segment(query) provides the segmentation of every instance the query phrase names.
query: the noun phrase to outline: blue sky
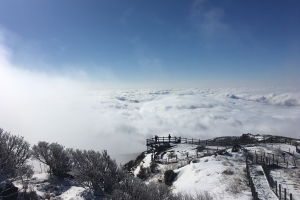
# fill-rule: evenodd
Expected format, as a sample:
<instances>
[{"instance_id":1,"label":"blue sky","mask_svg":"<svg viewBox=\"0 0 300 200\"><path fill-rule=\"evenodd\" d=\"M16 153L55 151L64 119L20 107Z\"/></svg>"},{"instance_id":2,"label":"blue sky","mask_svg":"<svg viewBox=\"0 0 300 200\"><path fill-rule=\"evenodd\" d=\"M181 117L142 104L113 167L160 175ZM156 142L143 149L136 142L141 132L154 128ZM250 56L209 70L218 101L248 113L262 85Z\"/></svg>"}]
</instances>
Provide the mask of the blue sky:
<instances>
[{"instance_id":1,"label":"blue sky","mask_svg":"<svg viewBox=\"0 0 300 200\"><path fill-rule=\"evenodd\" d=\"M33 0L22 1L12 0L1 0L0 13L0 28L4 38L3 42L12 53L11 62L20 68L40 73L65 75L77 78L84 77L91 80L132 84L170 84L196 86L208 85L233 86L270 85L279 86L283 85L296 86L300 85L300 2L276 0L268 1L235 1L231 0L197 1L170 0L166 1L156 0L149 1L135 0L91 0L87 1L71 0L53 0L49 1Z\"/></svg>"}]
</instances>

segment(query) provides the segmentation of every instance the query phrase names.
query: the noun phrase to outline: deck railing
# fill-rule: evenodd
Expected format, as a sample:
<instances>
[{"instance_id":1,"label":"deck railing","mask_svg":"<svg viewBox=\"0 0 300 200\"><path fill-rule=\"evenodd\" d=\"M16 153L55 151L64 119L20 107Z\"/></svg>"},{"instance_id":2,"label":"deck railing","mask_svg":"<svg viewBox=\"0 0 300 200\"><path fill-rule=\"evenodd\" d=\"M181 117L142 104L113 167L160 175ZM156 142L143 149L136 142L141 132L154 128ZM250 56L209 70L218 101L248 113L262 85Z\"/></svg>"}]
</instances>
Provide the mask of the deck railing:
<instances>
[{"instance_id":1,"label":"deck railing","mask_svg":"<svg viewBox=\"0 0 300 200\"><path fill-rule=\"evenodd\" d=\"M266 139L258 140L254 138L248 137L221 137L212 139L204 140L191 138L193 139L190 139L181 137L173 136L175 137L170 137L166 136L168 137L156 137L148 139L146 139L147 150L155 148L155 146L158 146L168 144L185 143L194 145L213 146L232 146L236 144L243 145L251 144L268 143L285 143L292 144L293 139L294 140L298 140L298 139L283 137L279 137L277 136Z\"/></svg>"}]
</instances>

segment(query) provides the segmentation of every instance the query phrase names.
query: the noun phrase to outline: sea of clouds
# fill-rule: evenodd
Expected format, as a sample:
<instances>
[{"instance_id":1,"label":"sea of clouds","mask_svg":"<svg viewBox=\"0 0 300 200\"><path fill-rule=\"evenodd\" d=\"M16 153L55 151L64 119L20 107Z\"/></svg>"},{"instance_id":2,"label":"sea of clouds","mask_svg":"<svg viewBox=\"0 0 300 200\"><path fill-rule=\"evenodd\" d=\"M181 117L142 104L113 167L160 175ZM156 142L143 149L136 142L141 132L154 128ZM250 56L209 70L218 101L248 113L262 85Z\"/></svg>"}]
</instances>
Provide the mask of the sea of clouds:
<instances>
[{"instance_id":1,"label":"sea of clouds","mask_svg":"<svg viewBox=\"0 0 300 200\"><path fill-rule=\"evenodd\" d=\"M146 149L146 139L155 136L173 136L200 139L205 139L222 136L240 135L244 133L281 135L299 138L300 123L300 89L292 88L201 88L177 89L123 89L106 90L104 85L101 90L93 87L94 82L80 81L67 76L51 74L27 70L19 66L14 65L11 61L11 52L0 42L0 127L13 134L22 136L33 145L40 141L57 142L71 148L91 149L98 150L107 149L109 153L116 154L140 152Z\"/></svg>"}]
</instances>

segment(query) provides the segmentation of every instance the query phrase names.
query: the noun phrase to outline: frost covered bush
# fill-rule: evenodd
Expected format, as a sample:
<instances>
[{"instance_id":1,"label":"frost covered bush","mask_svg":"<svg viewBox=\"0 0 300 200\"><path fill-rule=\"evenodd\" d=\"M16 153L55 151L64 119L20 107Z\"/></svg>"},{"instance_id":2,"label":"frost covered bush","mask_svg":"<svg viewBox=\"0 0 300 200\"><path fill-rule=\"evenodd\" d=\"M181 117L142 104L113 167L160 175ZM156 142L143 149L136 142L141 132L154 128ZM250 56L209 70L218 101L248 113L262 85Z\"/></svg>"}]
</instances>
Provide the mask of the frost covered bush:
<instances>
[{"instance_id":1,"label":"frost covered bush","mask_svg":"<svg viewBox=\"0 0 300 200\"><path fill-rule=\"evenodd\" d=\"M158 164L154 162L150 164L150 169L151 173L155 173L159 171L158 168Z\"/></svg>"},{"instance_id":2,"label":"frost covered bush","mask_svg":"<svg viewBox=\"0 0 300 200\"><path fill-rule=\"evenodd\" d=\"M33 158L49 166L50 168L50 172L59 177L63 177L67 176L71 169L71 161L70 156L67 150L61 145L56 143L52 143L50 144L46 142L39 142L38 144L33 146L32 148L33 152L32 154Z\"/></svg>"},{"instance_id":3,"label":"frost covered bush","mask_svg":"<svg viewBox=\"0 0 300 200\"><path fill-rule=\"evenodd\" d=\"M130 161L126 163L123 167L126 171L131 171L134 166L135 168L135 161L134 160L130 160Z\"/></svg>"},{"instance_id":4,"label":"frost covered bush","mask_svg":"<svg viewBox=\"0 0 300 200\"><path fill-rule=\"evenodd\" d=\"M137 175L138 178L143 179L147 178L149 176L150 172L150 168L144 167L141 165L139 172Z\"/></svg>"},{"instance_id":5,"label":"frost covered bush","mask_svg":"<svg viewBox=\"0 0 300 200\"><path fill-rule=\"evenodd\" d=\"M137 157L135 160L136 164L138 162L141 162L145 157L145 153L143 152L138 156Z\"/></svg>"},{"instance_id":6,"label":"frost covered bush","mask_svg":"<svg viewBox=\"0 0 300 200\"><path fill-rule=\"evenodd\" d=\"M35 190L31 187L28 192L25 190L18 193L18 199L21 200L38 200L41 198L37 195L36 191L33 191Z\"/></svg>"},{"instance_id":7,"label":"frost covered bush","mask_svg":"<svg viewBox=\"0 0 300 200\"><path fill-rule=\"evenodd\" d=\"M157 200L168 199L172 199L173 195L172 194L167 186L163 184L159 184L151 182L150 183L146 185L144 182L137 178L129 175L126 175L115 190L113 192L111 197L115 200Z\"/></svg>"},{"instance_id":8,"label":"frost covered bush","mask_svg":"<svg viewBox=\"0 0 300 200\"><path fill-rule=\"evenodd\" d=\"M145 157L145 153L143 152L134 160L130 160L128 163L124 164L123 168L128 171L130 171L135 167L141 163L141 162Z\"/></svg>"},{"instance_id":9,"label":"frost covered bush","mask_svg":"<svg viewBox=\"0 0 300 200\"><path fill-rule=\"evenodd\" d=\"M164 173L164 177L165 183L166 185L171 186L172 184L172 183L176 177L178 175L172 170L168 170Z\"/></svg>"},{"instance_id":10,"label":"frost covered bush","mask_svg":"<svg viewBox=\"0 0 300 200\"><path fill-rule=\"evenodd\" d=\"M87 187L92 189L96 192L104 191L105 193L110 194L115 188L119 182L123 179L124 173L118 166L115 160L112 160L105 150L101 152L97 152L92 150L87 151L85 150L81 150L75 149L77 150L71 150L69 151L72 158L73 163L72 168L72 174L74 177L76 182L81 186L86 188Z\"/></svg>"},{"instance_id":11,"label":"frost covered bush","mask_svg":"<svg viewBox=\"0 0 300 200\"><path fill-rule=\"evenodd\" d=\"M203 145L198 145L196 149L196 152L201 152L205 150L205 146Z\"/></svg>"},{"instance_id":12,"label":"frost covered bush","mask_svg":"<svg viewBox=\"0 0 300 200\"><path fill-rule=\"evenodd\" d=\"M214 199L212 195L209 192L205 191L201 192L202 191L197 191L195 195L188 194L184 193L177 193L177 194L173 196L172 200L212 200Z\"/></svg>"},{"instance_id":13,"label":"frost covered bush","mask_svg":"<svg viewBox=\"0 0 300 200\"><path fill-rule=\"evenodd\" d=\"M12 178L16 179L26 177L31 177L33 173L32 167L26 164L28 158L31 156L30 147L29 143L23 139L23 137L11 135L10 133L6 132L5 132L0 127L0 174L4 175L8 178Z\"/></svg>"}]
</instances>

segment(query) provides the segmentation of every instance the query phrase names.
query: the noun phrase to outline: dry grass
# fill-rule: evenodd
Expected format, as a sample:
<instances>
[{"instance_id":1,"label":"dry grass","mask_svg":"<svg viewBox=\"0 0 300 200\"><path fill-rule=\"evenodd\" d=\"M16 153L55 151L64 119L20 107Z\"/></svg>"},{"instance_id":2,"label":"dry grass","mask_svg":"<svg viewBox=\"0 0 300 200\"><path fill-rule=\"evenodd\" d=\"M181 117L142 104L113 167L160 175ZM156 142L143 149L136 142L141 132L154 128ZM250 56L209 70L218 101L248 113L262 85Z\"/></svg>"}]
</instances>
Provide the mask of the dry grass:
<instances>
[{"instance_id":1,"label":"dry grass","mask_svg":"<svg viewBox=\"0 0 300 200\"><path fill-rule=\"evenodd\" d=\"M230 168L228 168L222 172L222 174L229 175L233 175L234 173L234 171Z\"/></svg>"}]
</instances>

